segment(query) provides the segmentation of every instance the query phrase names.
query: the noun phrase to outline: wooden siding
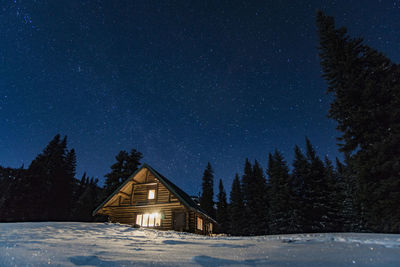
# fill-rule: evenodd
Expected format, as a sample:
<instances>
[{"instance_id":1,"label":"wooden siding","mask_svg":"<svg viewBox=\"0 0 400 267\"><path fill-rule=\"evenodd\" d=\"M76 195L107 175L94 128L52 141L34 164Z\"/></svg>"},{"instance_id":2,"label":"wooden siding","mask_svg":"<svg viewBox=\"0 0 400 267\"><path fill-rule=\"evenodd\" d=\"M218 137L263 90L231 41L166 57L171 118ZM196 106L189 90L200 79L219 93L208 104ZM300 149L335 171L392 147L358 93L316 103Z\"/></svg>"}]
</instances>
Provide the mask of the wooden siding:
<instances>
[{"instance_id":1,"label":"wooden siding","mask_svg":"<svg viewBox=\"0 0 400 267\"><path fill-rule=\"evenodd\" d=\"M171 192L147 169L143 169L127 183L98 210L98 213L109 216L110 222L118 222L124 224L134 225L136 222L136 216L139 214L154 213L162 213L161 226L153 228L164 230L169 230L174 229L174 214L185 212L185 224L184 229L175 229L201 234L207 234L207 229L206 224L211 222L207 217L183 205L175 195ZM203 231L197 230L197 215L203 219ZM148 199L148 194L149 190L155 190L155 195L154 199ZM213 230L215 231L217 225L213 224Z\"/></svg>"},{"instance_id":2,"label":"wooden siding","mask_svg":"<svg viewBox=\"0 0 400 267\"><path fill-rule=\"evenodd\" d=\"M136 222L136 214L152 213L157 212L164 215L161 221L161 226L156 228L167 230L173 229L173 212L179 211L187 211L187 208L178 202L172 202L167 204L157 205L135 206L121 206L109 207L103 208L103 214L108 215L111 222L117 222L125 224L134 225Z\"/></svg>"},{"instance_id":3,"label":"wooden siding","mask_svg":"<svg viewBox=\"0 0 400 267\"><path fill-rule=\"evenodd\" d=\"M135 181L130 182L119 192L103 207L99 211L99 213L109 216L110 221L133 225L136 223L136 214L152 213L157 212L163 214L163 217L161 221L161 226L156 228L166 230L173 229L173 213L179 211L188 212L188 208L181 204L176 196L171 193L163 184L154 177L151 172L143 173L142 181L145 183L135 183ZM148 199L148 194L149 190L156 190L155 199ZM189 231L190 217L188 214L186 217L186 230Z\"/></svg>"}]
</instances>

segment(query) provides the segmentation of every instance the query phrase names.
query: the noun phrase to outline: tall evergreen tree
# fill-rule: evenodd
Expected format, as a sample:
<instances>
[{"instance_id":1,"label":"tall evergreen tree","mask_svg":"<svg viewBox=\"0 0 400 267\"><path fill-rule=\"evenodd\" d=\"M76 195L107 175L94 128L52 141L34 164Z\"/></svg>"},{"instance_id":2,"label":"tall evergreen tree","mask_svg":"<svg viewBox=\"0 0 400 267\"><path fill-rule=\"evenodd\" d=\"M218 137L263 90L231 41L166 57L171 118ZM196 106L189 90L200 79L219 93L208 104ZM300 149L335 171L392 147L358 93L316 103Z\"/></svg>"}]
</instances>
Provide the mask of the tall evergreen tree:
<instances>
[{"instance_id":1,"label":"tall evergreen tree","mask_svg":"<svg viewBox=\"0 0 400 267\"><path fill-rule=\"evenodd\" d=\"M341 231L342 227L342 220L340 216L342 193L340 189L338 173L334 168L331 162L327 156L325 156L324 161L325 175L324 179L326 184L326 213L328 221L327 220L326 231L331 232L336 232Z\"/></svg>"},{"instance_id":2,"label":"tall evergreen tree","mask_svg":"<svg viewBox=\"0 0 400 267\"><path fill-rule=\"evenodd\" d=\"M112 193L131 175L137 170L140 165L140 161L142 158L142 154L134 149L129 153L125 151L120 151L116 157L115 156L116 162L111 167L111 172L105 175L106 178L104 187L105 191L105 198Z\"/></svg>"},{"instance_id":3,"label":"tall evergreen tree","mask_svg":"<svg viewBox=\"0 0 400 267\"><path fill-rule=\"evenodd\" d=\"M268 222L269 208L268 199L266 178L264 172L264 170L256 159L253 166L253 172L255 180L253 187L254 187L252 200L253 204L248 206L250 207L248 208L253 209L252 214L253 224L257 230L256 229L255 234L259 235L268 234L269 232Z\"/></svg>"},{"instance_id":4,"label":"tall evergreen tree","mask_svg":"<svg viewBox=\"0 0 400 267\"><path fill-rule=\"evenodd\" d=\"M392 62L380 53L366 45L361 38L350 38L345 28L335 29L334 19L319 12L317 18L317 25L319 37L321 65L328 85L328 93L332 93L334 98L329 111L329 116L338 122L338 130L342 132L341 141L341 151L352 153L352 165L355 169L356 177L360 189L358 199L360 199L362 213L365 214L365 228L373 231L400 232L400 209L391 207L398 207L400 200L400 93L400 67Z\"/></svg>"},{"instance_id":5,"label":"tall evergreen tree","mask_svg":"<svg viewBox=\"0 0 400 267\"><path fill-rule=\"evenodd\" d=\"M99 203L99 196L98 192L99 187L97 185L98 180L93 178L85 180L85 184L82 184L83 188L83 191L76 203L76 208L74 211L74 219L80 221L84 221L89 222L94 220L92 213L93 211Z\"/></svg>"},{"instance_id":6,"label":"tall evergreen tree","mask_svg":"<svg viewBox=\"0 0 400 267\"><path fill-rule=\"evenodd\" d=\"M27 171L26 187L27 189L25 196L27 200L26 207L26 220L68 220L71 212L72 186L74 179L76 163L75 150L67 151L67 140L65 136L62 140L58 133L50 142L43 151L31 163Z\"/></svg>"},{"instance_id":7,"label":"tall evergreen tree","mask_svg":"<svg viewBox=\"0 0 400 267\"><path fill-rule=\"evenodd\" d=\"M304 196L309 210L305 213L307 226L309 226L309 230L313 232L325 232L330 228L328 227L332 219L329 216L329 202L330 188L329 188L324 165L321 159L317 155L311 143L307 137L306 139L306 156L308 163L309 171L305 177L304 183L305 187Z\"/></svg>"},{"instance_id":8,"label":"tall evergreen tree","mask_svg":"<svg viewBox=\"0 0 400 267\"><path fill-rule=\"evenodd\" d=\"M245 207L248 206L250 197L251 199L252 191L251 193L252 188L251 186L253 179L254 181L253 168L249 160L246 158L245 162L244 173L241 180L241 187L242 191L243 203ZM249 217L247 213L245 217Z\"/></svg>"},{"instance_id":9,"label":"tall evergreen tree","mask_svg":"<svg viewBox=\"0 0 400 267\"><path fill-rule=\"evenodd\" d=\"M56 135L39 155L33 160L28 169L13 169L9 168L5 169L0 167L0 221L22 221L75 220L82 220L78 217L75 217L77 206L77 202L82 195L86 188L88 182L85 173L80 182L75 178L76 166L76 155L74 149L68 150L66 136L62 140L60 135ZM95 188L96 194L100 194L101 189L96 184ZM88 197L84 202L96 201L98 205L98 199L89 200ZM93 205L90 209L94 209Z\"/></svg>"},{"instance_id":10,"label":"tall evergreen tree","mask_svg":"<svg viewBox=\"0 0 400 267\"><path fill-rule=\"evenodd\" d=\"M264 234L268 232L267 222L268 210L268 204L266 190L266 180L264 175L263 170L256 160L253 166L253 168L250 162L246 158L245 165L244 174L242 178L242 184L243 200L245 209L244 215L246 219L246 223L243 228L244 234L253 235Z\"/></svg>"},{"instance_id":11,"label":"tall evergreen tree","mask_svg":"<svg viewBox=\"0 0 400 267\"><path fill-rule=\"evenodd\" d=\"M305 156L302 152L299 146L295 145L295 157L293 163L292 179L294 190L294 197L296 201L295 209L297 228L302 232L309 232L310 230L309 223L307 219L312 208L312 203L306 199L305 195L307 188L306 180L309 173L310 167L308 162Z\"/></svg>"},{"instance_id":12,"label":"tall evergreen tree","mask_svg":"<svg viewBox=\"0 0 400 267\"><path fill-rule=\"evenodd\" d=\"M220 226L219 228L219 232L223 233L227 233L229 228L229 221L228 206L226 197L226 193L223 186L222 180L220 178L219 183L219 191L217 197L218 201L217 204L216 219Z\"/></svg>"},{"instance_id":13,"label":"tall evergreen tree","mask_svg":"<svg viewBox=\"0 0 400 267\"><path fill-rule=\"evenodd\" d=\"M346 152L345 157L344 165L337 158L336 161L338 180L340 208L338 215L340 220L341 230L347 232L356 232L365 230L361 227L364 225L364 215L361 208L362 204L359 200L359 191L358 184L356 179L356 175L353 170L351 166L351 156Z\"/></svg>"},{"instance_id":14,"label":"tall evergreen tree","mask_svg":"<svg viewBox=\"0 0 400 267\"><path fill-rule=\"evenodd\" d=\"M230 203L229 207L230 221L230 228L229 232L233 235L242 235L245 221L244 212L243 195L242 197L241 183L238 174L236 174L232 184L232 186L230 194Z\"/></svg>"},{"instance_id":15,"label":"tall evergreen tree","mask_svg":"<svg viewBox=\"0 0 400 267\"><path fill-rule=\"evenodd\" d=\"M271 234L289 233L296 232L296 221L294 210L295 212L294 193L293 186L287 165L281 153L277 150L275 150L274 154L269 153L268 170L267 168L268 179L269 211L268 220Z\"/></svg>"},{"instance_id":16,"label":"tall evergreen tree","mask_svg":"<svg viewBox=\"0 0 400 267\"><path fill-rule=\"evenodd\" d=\"M213 188L214 184L213 180L214 180L213 170L210 163L208 163L205 170L203 174L202 183L202 191L200 199L200 207L208 214L212 217L215 218L215 213L213 197L214 196L214 192Z\"/></svg>"}]
</instances>

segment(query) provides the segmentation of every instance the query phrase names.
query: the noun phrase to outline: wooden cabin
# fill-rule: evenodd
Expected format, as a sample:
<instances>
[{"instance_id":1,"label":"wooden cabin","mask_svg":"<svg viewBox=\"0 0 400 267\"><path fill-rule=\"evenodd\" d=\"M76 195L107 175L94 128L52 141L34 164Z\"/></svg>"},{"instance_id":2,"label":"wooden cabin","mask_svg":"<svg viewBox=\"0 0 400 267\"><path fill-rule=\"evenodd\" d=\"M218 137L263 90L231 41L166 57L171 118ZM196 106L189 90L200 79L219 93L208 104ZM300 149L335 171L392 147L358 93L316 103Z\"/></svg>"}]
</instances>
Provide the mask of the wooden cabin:
<instances>
[{"instance_id":1,"label":"wooden cabin","mask_svg":"<svg viewBox=\"0 0 400 267\"><path fill-rule=\"evenodd\" d=\"M163 230L170 230L183 231L201 234L211 234L216 230L217 222L204 212L196 202L181 189L147 164L144 164L133 174L93 212L93 216L97 214L107 215L110 221L142 227L153 228Z\"/></svg>"}]
</instances>

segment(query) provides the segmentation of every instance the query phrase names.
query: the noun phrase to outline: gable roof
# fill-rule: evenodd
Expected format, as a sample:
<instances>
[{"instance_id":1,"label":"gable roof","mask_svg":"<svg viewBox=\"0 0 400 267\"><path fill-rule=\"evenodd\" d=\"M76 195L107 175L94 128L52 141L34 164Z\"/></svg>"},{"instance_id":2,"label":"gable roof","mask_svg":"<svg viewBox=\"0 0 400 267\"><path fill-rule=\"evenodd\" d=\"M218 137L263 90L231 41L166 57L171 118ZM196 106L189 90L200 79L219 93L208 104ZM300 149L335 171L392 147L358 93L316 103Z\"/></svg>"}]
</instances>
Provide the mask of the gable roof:
<instances>
[{"instance_id":1,"label":"gable roof","mask_svg":"<svg viewBox=\"0 0 400 267\"><path fill-rule=\"evenodd\" d=\"M137 170L120 186L102 203L93 211L92 216L96 215L99 210L115 195L129 182L143 169L145 168L152 172L159 181L170 191L176 196L183 205L192 210L196 212L200 213L215 223L218 223L214 219L209 216L192 198L181 189L164 176L155 170L148 164L145 163Z\"/></svg>"}]
</instances>

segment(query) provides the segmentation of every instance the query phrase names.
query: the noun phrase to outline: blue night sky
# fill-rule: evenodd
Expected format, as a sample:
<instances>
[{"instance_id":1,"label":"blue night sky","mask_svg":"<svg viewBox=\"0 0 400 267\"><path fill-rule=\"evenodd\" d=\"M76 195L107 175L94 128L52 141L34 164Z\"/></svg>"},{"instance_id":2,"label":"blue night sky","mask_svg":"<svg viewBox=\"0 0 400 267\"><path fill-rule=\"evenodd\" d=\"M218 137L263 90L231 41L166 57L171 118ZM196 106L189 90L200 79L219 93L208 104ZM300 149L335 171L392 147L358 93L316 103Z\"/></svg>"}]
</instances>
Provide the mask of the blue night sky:
<instances>
[{"instance_id":1,"label":"blue night sky","mask_svg":"<svg viewBox=\"0 0 400 267\"><path fill-rule=\"evenodd\" d=\"M367 44L379 50L396 62L400 62L400 1L250 1L246 2L224 1L39 1L1 0L0 12L0 165L14 167L27 166L57 133L68 136L68 146L77 152L77 178L85 171L88 175L98 177L102 182L118 151L135 148L144 154L143 162L148 163L190 194L196 194L200 189L202 172L209 160L214 169L216 181L221 178L229 191L235 172L242 173L245 158L256 159L266 168L268 154L278 147L291 165L295 143L304 148L304 137L308 136L322 158L326 155L333 160L341 156L337 149L335 122L326 117L330 102L319 64L315 16L317 8L335 17L337 25L346 26L352 36L363 36Z\"/></svg>"}]
</instances>

